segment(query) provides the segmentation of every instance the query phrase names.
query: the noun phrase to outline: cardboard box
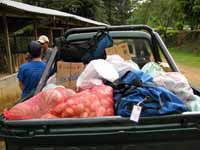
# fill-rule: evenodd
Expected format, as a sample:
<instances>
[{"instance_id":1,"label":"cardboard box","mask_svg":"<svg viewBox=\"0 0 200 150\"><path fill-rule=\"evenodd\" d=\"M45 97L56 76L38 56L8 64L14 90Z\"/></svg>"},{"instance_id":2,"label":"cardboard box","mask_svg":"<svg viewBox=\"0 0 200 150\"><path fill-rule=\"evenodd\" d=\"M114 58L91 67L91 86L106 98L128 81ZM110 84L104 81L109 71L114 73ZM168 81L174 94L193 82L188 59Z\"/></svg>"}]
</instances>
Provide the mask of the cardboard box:
<instances>
[{"instance_id":1,"label":"cardboard box","mask_svg":"<svg viewBox=\"0 0 200 150\"><path fill-rule=\"evenodd\" d=\"M106 53L107 55L111 55L116 54L116 45L113 46L108 48L106 48Z\"/></svg>"},{"instance_id":2,"label":"cardboard box","mask_svg":"<svg viewBox=\"0 0 200 150\"><path fill-rule=\"evenodd\" d=\"M70 70L70 87L73 89L77 88L76 87L76 82L79 76L84 69L84 64L82 63L71 63Z\"/></svg>"},{"instance_id":3,"label":"cardboard box","mask_svg":"<svg viewBox=\"0 0 200 150\"><path fill-rule=\"evenodd\" d=\"M63 61L58 61L57 63L57 67L56 80L57 84L62 85L64 85L66 87L70 87L70 63L62 62Z\"/></svg>"},{"instance_id":4,"label":"cardboard box","mask_svg":"<svg viewBox=\"0 0 200 150\"><path fill-rule=\"evenodd\" d=\"M121 56L122 58L126 60L130 60L132 56L130 53L128 45L128 43L122 43L120 44L116 44L109 48L106 48L106 54L109 55L117 54Z\"/></svg>"},{"instance_id":5,"label":"cardboard box","mask_svg":"<svg viewBox=\"0 0 200 150\"><path fill-rule=\"evenodd\" d=\"M128 60L132 59L131 58L131 55L129 50L128 43L122 43L117 46L117 50L116 50L118 55L120 55L123 59Z\"/></svg>"},{"instance_id":6,"label":"cardboard box","mask_svg":"<svg viewBox=\"0 0 200 150\"><path fill-rule=\"evenodd\" d=\"M63 85L67 88L74 89L75 91L76 87L76 81L81 73L84 69L84 64L82 63L75 63L59 61L57 63L57 69L56 78L57 84L62 85Z\"/></svg>"}]
</instances>

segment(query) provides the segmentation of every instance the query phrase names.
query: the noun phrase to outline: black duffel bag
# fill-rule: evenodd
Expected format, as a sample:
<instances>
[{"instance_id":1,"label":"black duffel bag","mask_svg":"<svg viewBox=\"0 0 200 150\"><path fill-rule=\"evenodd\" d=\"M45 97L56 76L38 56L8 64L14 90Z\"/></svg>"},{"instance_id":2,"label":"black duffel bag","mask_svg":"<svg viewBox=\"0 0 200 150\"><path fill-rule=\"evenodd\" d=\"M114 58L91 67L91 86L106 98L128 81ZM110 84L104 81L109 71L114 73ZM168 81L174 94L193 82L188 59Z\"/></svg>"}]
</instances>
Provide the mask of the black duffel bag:
<instances>
[{"instance_id":1,"label":"black duffel bag","mask_svg":"<svg viewBox=\"0 0 200 150\"><path fill-rule=\"evenodd\" d=\"M106 48L110 47L113 45L113 41L109 34L107 32L101 31L99 32L97 32L97 34L95 36L88 40L80 41L65 41L60 48L60 58L65 61L70 62L82 62L85 64L89 63L91 60L98 59L105 59L106 57L105 47Z\"/></svg>"}]
</instances>

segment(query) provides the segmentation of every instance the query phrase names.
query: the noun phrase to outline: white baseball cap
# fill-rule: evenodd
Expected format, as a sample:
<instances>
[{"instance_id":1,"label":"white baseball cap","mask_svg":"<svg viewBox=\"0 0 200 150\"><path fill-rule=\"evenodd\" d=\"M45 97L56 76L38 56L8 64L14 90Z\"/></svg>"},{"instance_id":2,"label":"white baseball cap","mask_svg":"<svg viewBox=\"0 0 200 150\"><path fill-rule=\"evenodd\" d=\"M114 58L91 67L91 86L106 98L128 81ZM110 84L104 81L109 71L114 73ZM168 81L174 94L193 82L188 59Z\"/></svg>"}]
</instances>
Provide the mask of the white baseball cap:
<instances>
[{"instance_id":1,"label":"white baseball cap","mask_svg":"<svg viewBox=\"0 0 200 150\"><path fill-rule=\"evenodd\" d=\"M47 36L43 35L41 35L38 39L39 42L42 43L48 42L49 44L49 40Z\"/></svg>"}]
</instances>

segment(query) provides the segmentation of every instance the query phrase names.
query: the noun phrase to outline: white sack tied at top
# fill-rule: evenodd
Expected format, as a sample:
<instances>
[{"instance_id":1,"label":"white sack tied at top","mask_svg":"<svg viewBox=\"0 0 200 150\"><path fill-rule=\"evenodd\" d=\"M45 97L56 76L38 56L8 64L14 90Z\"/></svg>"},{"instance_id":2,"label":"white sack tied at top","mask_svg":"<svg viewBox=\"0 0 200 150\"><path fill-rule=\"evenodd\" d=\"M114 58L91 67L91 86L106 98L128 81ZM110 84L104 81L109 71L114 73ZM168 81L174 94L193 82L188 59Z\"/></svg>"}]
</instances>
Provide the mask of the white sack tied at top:
<instances>
[{"instance_id":1,"label":"white sack tied at top","mask_svg":"<svg viewBox=\"0 0 200 150\"><path fill-rule=\"evenodd\" d=\"M101 85L102 83L102 79L109 80L107 81L113 82L119 78L119 75L115 68L110 63L105 60L101 59L96 59L98 60L94 60L89 63L84 70L80 75L77 80L76 84L77 88L85 89L86 88L90 88L96 85Z\"/></svg>"},{"instance_id":2,"label":"white sack tied at top","mask_svg":"<svg viewBox=\"0 0 200 150\"><path fill-rule=\"evenodd\" d=\"M153 79L156 84L164 87L175 93L178 96L186 103L189 101L193 100L194 96L193 90L192 89L188 81L184 75L179 72L161 72L154 77L154 79Z\"/></svg>"},{"instance_id":3,"label":"white sack tied at top","mask_svg":"<svg viewBox=\"0 0 200 150\"><path fill-rule=\"evenodd\" d=\"M140 70L138 65L135 62L131 61L132 62L128 61L125 61L121 56L117 55L108 55L106 61L113 65L113 66L117 71L119 75L119 77L121 77L128 71Z\"/></svg>"}]
</instances>

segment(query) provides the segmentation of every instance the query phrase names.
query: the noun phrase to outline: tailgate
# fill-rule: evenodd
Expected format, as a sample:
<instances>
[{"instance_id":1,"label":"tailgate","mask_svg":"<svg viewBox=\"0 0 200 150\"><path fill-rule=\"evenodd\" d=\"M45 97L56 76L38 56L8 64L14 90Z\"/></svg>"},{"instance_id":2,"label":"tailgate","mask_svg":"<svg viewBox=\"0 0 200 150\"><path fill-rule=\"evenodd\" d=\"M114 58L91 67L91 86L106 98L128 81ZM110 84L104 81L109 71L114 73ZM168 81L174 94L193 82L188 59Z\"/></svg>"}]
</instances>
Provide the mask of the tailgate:
<instances>
[{"instance_id":1,"label":"tailgate","mask_svg":"<svg viewBox=\"0 0 200 150\"><path fill-rule=\"evenodd\" d=\"M190 149L194 148L198 145L200 145L199 141L200 137L199 126L200 118L199 114L187 114L185 115L176 115L142 118L138 124L134 123L127 118L115 117L107 117L80 119L64 119L42 120L33 120L11 121L4 120L1 125L1 136L5 139L8 149L15 149L46 150L53 149L51 150L80 149L146 149L151 147L155 149L168 149L173 148Z\"/></svg>"}]
</instances>

